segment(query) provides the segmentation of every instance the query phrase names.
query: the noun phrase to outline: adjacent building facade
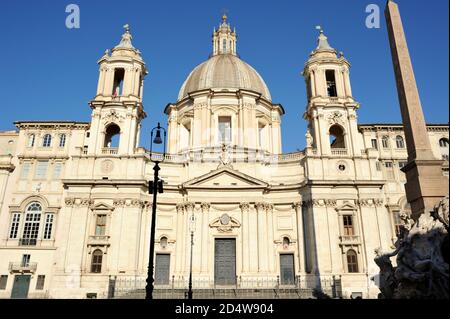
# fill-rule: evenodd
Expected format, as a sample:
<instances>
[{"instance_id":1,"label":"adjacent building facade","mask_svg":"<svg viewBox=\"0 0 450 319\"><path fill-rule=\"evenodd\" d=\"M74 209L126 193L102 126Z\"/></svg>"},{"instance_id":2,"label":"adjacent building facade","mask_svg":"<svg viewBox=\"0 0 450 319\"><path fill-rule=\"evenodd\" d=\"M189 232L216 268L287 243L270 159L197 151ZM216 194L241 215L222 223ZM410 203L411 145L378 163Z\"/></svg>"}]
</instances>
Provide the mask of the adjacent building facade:
<instances>
[{"instance_id":1,"label":"adjacent building facade","mask_svg":"<svg viewBox=\"0 0 450 319\"><path fill-rule=\"evenodd\" d=\"M302 74L305 79L308 99L303 117L308 123L305 150L296 153L282 154L281 119L285 112L282 105L273 102L269 90L261 76L237 55L237 37L224 16L218 29L213 32L213 47L211 57L192 71L180 89L177 102L168 104L164 110L168 118L167 152L159 175L164 181L164 193L158 195L156 231L155 284L160 291L186 288L190 269L190 253L193 248L193 285L196 291L215 289L301 290L307 292L315 288L334 296L376 298L379 292L376 283L378 268L373 260L375 249L389 250L395 243L401 212L409 210L404 191L405 176L400 169L408 162L402 125L395 124L358 124L358 103L353 96L347 59L330 46L324 32L320 32L317 48L309 56ZM147 116L142 103L144 78L148 73L140 52L133 47L131 33L127 28L119 44L99 60L99 77L96 95L89 104L93 115L88 123L16 121L17 131L0 132L0 298L107 298L143 288L148 264L152 196L148 194L148 181L153 179L153 165L149 151L139 146L141 121ZM448 175L448 125L429 125L428 130L434 156L443 160L442 173ZM191 247L191 232L195 241Z\"/></svg>"}]
</instances>

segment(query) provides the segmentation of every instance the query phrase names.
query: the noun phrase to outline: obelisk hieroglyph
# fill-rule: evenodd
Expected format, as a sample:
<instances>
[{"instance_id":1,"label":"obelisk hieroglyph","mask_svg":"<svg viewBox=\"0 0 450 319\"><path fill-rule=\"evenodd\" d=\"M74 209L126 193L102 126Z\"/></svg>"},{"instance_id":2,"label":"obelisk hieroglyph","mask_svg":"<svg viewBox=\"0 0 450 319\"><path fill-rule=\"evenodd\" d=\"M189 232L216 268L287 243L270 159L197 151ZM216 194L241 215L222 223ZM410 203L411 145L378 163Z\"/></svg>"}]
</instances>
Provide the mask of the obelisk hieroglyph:
<instances>
[{"instance_id":1,"label":"obelisk hieroglyph","mask_svg":"<svg viewBox=\"0 0 450 319\"><path fill-rule=\"evenodd\" d=\"M407 181L405 188L408 201L411 205L412 217L416 220L422 213L432 211L434 207L444 196L448 195L448 179L443 176L442 169L443 161L436 159L433 155L424 117L411 60L398 6L394 1L388 0L385 13L393 62L402 117L408 153L408 164L402 169L406 173Z\"/></svg>"}]
</instances>

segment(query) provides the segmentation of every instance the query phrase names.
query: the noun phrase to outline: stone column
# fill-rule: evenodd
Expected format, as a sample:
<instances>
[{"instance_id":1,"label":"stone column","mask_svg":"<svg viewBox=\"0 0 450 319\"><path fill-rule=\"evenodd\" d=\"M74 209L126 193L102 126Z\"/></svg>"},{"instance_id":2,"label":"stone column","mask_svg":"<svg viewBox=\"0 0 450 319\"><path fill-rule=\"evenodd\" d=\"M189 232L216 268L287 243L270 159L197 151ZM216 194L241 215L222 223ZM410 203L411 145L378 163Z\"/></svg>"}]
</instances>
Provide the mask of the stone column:
<instances>
[{"instance_id":1,"label":"stone column","mask_svg":"<svg viewBox=\"0 0 450 319\"><path fill-rule=\"evenodd\" d=\"M293 204L293 207L296 213L297 231L297 237L298 259L298 263L299 267L298 268L300 273L305 273L305 262L304 239L304 232L303 219L302 202L298 202Z\"/></svg>"},{"instance_id":2,"label":"stone column","mask_svg":"<svg viewBox=\"0 0 450 319\"><path fill-rule=\"evenodd\" d=\"M249 270L249 252L250 248L249 223L249 213L250 205L247 203L241 203L240 206L242 214L242 231L241 236L243 236L242 240L243 244L242 251L242 271L245 275Z\"/></svg>"},{"instance_id":3,"label":"stone column","mask_svg":"<svg viewBox=\"0 0 450 319\"><path fill-rule=\"evenodd\" d=\"M258 250L258 271L261 273L267 273L268 260L266 244L267 244L266 211L266 204L262 203L256 203L255 205L257 212L257 218Z\"/></svg>"},{"instance_id":4,"label":"stone column","mask_svg":"<svg viewBox=\"0 0 450 319\"><path fill-rule=\"evenodd\" d=\"M442 198L448 194L448 181L442 174L442 161L434 158L431 147L416 82L398 6L394 1L389 0L386 6L385 14L387 22L388 31L400 105L408 153L408 163L403 170L406 174L407 180L405 188L408 201L411 205L412 216L416 221L422 213L432 211L434 207Z\"/></svg>"},{"instance_id":5,"label":"stone column","mask_svg":"<svg viewBox=\"0 0 450 319\"><path fill-rule=\"evenodd\" d=\"M251 208L248 213L248 221L246 229L248 230L248 238L247 242L249 246L249 271L252 273L256 273L258 270L258 244L257 221L257 214L256 209Z\"/></svg>"},{"instance_id":6,"label":"stone column","mask_svg":"<svg viewBox=\"0 0 450 319\"><path fill-rule=\"evenodd\" d=\"M178 275L182 272L183 266L183 253L184 255L183 249L184 245L183 244L184 240L183 233L184 211L184 205L182 204L177 204L176 209L177 207L177 219L176 236L175 259L175 271Z\"/></svg>"},{"instance_id":7,"label":"stone column","mask_svg":"<svg viewBox=\"0 0 450 319\"><path fill-rule=\"evenodd\" d=\"M208 260L209 244L208 246L209 240L209 216L210 204L208 203L203 203L201 204L202 216L202 223L201 227L202 227L201 231L202 235L201 236L202 240L201 247L201 272L204 273L208 273Z\"/></svg>"},{"instance_id":8,"label":"stone column","mask_svg":"<svg viewBox=\"0 0 450 319\"><path fill-rule=\"evenodd\" d=\"M194 213L195 205L194 203L188 202L189 203L185 203L185 215L183 220L184 226L183 236L184 240L184 253L183 251L184 263L183 261L184 266L183 273L188 274L190 269L190 252L191 248L190 231L189 227L190 223L189 219L190 219L193 213Z\"/></svg>"},{"instance_id":9,"label":"stone column","mask_svg":"<svg viewBox=\"0 0 450 319\"><path fill-rule=\"evenodd\" d=\"M267 270L274 274L275 271L275 256L274 235L273 208L273 204L266 204L267 220L267 245L268 261L269 265Z\"/></svg>"}]
</instances>

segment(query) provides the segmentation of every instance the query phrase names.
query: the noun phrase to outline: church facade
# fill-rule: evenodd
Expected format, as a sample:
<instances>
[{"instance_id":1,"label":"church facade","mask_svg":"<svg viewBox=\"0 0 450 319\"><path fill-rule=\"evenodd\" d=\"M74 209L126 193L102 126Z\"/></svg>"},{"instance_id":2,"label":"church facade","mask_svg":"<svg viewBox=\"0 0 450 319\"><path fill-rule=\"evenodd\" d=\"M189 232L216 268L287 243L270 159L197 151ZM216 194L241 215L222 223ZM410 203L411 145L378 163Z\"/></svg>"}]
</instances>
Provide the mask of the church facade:
<instances>
[{"instance_id":1,"label":"church facade","mask_svg":"<svg viewBox=\"0 0 450 319\"><path fill-rule=\"evenodd\" d=\"M192 247L192 275L194 291L259 290L310 291L318 289L333 297L350 297L376 298L378 294L377 280L378 266L373 262L376 249L391 250L401 223L400 212L409 212L404 190L406 179L401 169L408 161L402 124L358 124L359 104L353 96L347 59L331 47L324 33L320 32L317 48L310 55L303 70L308 98L303 116L308 125L305 150L296 153L282 154L281 120L285 113L282 105L273 102L268 87L256 70L240 59L237 53L237 37L224 16L218 29L213 32L213 49L210 57L191 72L180 89L177 102L168 104L164 111L168 118L167 152L161 165L160 176L164 183L164 193L158 194L155 245L155 287L162 293L187 288ZM148 264L152 197L148 192L148 181L153 180L153 157L163 158L139 146L141 122L146 116L143 104L144 79L148 73L140 51L133 47L131 33L127 28L119 44L100 58L97 93L91 102L92 116L89 122L50 122L20 121L15 123L17 130L0 132L0 298L73 298L125 296L144 287ZM448 175L448 125L428 125L429 136L435 157L443 160L443 174Z\"/></svg>"}]
</instances>

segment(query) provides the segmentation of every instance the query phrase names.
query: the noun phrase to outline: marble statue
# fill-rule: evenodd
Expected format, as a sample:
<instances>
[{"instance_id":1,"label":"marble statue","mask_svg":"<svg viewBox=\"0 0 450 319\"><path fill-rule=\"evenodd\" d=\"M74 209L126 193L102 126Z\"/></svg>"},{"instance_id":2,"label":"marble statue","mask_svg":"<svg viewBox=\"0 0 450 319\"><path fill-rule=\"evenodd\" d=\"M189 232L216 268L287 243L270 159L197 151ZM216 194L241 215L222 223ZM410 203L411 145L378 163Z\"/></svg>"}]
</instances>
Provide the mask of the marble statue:
<instances>
[{"instance_id":1,"label":"marble statue","mask_svg":"<svg viewBox=\"0 0 450 319\"><path fill-rule=\"evenodd\" d=\"M435 207L434 211L427 214L422 214L415 223L404 214L400 215L404 223L394 252L388 253L382 252L380 248L376 250L375 263L380 267L380 278L379 287L383 298L394 299L449 299L448 230L449 213L448 196ZM397 267L393 266L390 259L396 255Z\"/></svg>"}]
</instances>

